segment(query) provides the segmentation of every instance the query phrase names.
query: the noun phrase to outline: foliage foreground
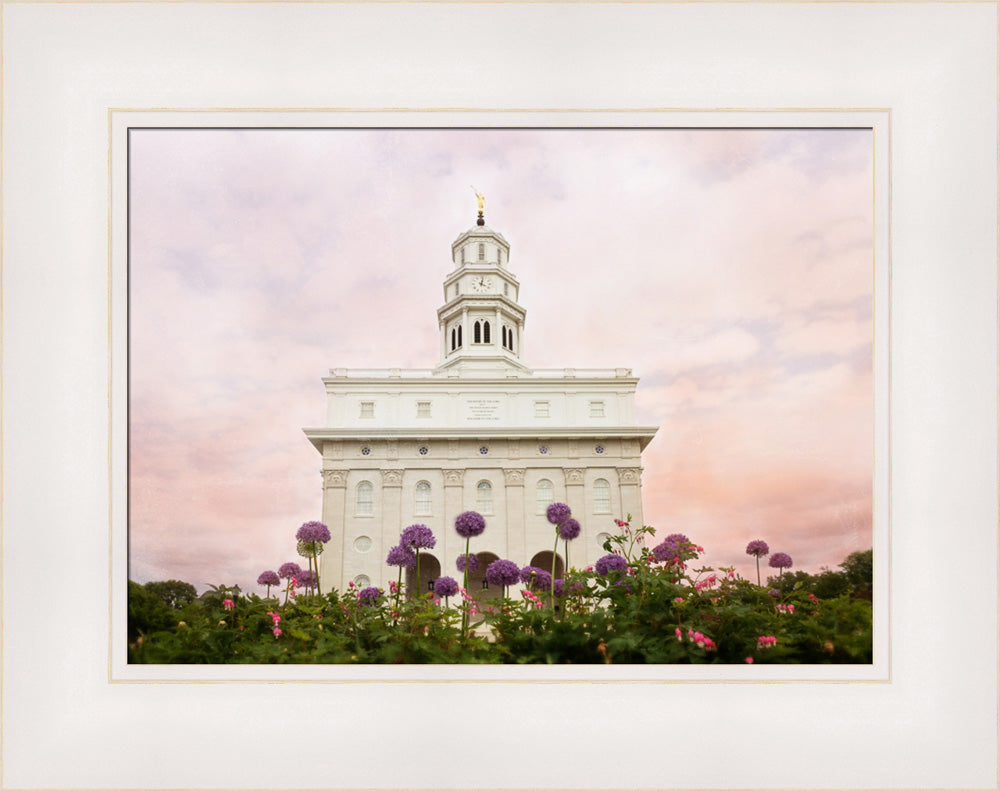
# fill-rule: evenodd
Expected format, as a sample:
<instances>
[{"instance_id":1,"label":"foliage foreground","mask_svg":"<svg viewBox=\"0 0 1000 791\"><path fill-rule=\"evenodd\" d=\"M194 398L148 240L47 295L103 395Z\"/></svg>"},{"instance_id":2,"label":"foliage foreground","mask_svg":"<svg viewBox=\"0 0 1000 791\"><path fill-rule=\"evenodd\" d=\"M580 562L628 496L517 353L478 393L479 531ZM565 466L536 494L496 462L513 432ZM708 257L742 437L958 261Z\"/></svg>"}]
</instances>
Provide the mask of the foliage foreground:
<instances>
[{"instance_id":1,"label":"foliage foreground","mask_svg":"<svg viewBox=\"0 0 1000 791\"><path fill-rule=\"evenodd\" d=\"M871 663L872 657L871 550L849 556L837 572L824 569L819 575L782 573L792 562L785 553L775 553L770 564L779 574L759 585L759 559L769 552L764 541L751 541L746 550L758 560L758 584L741 578L732 568L692 568L703 549L676 533L652 549L645 546L654 529L615 519L620 531L605 543L606 556L583 570L571 569L562 580L531 566L520 570L520 587L500 575L507 567L498 567L492 577L501 582L498 598L480 601L450 577L440 577L433 592L406 596L399 583L390 583L388 591L376 588L321 594L313 568L289 579L284 597L243 594L236 586L214 586L198 598L193 587L184 582L129 583L128 662L165 664L272 663L451 663L563 664L568 663ZM267 571L260 578L268 593L277 580Z\"/></svg>"}]
</instances>

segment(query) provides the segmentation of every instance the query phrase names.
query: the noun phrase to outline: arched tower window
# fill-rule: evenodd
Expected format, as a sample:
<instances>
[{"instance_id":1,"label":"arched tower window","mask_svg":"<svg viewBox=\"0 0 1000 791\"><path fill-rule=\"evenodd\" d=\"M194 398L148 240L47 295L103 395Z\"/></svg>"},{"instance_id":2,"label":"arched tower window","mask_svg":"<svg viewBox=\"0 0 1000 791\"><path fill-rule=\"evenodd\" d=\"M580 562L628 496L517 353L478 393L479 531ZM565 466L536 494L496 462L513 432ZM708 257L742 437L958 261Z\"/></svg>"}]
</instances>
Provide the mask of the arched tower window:
<instances>
[{"instance_id":1,"label":"arched tower window","mask_svg":"<svg viewBox=\"0 0 1000 791\"><path fill-rule=\"evenodd\" d=\"M481 343L481 322L477 320L474 324L474 343Z\"/></svg>"},{"instance_id":2,"label":"arched tower window","mask_svg":"<svg viewBox=\"0 0 1000 791\"><path fill-rule=\"evenodd\" d=\"M594 514L611 514L611 498L610 485L608 481L604 479L597 479L594 483L593 492Z\"/></svg>"},{"instance_id":3,"label":"arched tower window","mask_svg":"<svg viewBox=\"0 0 1000 791\"><path fill-rule=\"evenodd\" d=\"M491 343L490 323L489 321L483 321L483 343Z\"/></svg>"},{"instance_id":4,"label":"arched tower window","mask_svg":"<svg viewBox=\"0 0 1000 791\"><path fill-rule=\"evenodd\" d=\"M453 327L451 331L451 349L453 352L456 348L456 328Z\"/></svg>"},{"instance_id":5,"label":"arched tower window","mask_svg":"<svg viewBox=\"0 0 1000 791\"><path fill-rule=\"evenodd\" d=\"M463 336L462 327L460 324L457 329L458 330L457 335L458 343L458 347L462 347L463 343Z\"/></svg>"},{"instance_id":6,"label":"arched tower window","mask_svg":"<svg viewBox=\"0 0 1000 791\"><path fill-rule=\"evenodd\" d=\"M478 261L485 261L485 243L478 243Z\"/></svg>"},{"instance_id":7,"label":"arched tower window","mask_svg":"<svg viewBox=\"0 0 1000 791\"><path fill-rule=\"evenodd\" d=\"M432 512L431 486L429 482L425 481L421 481L416 485L415 492L414 516L430 516Z\"/></svg>"},{"instance_id":8,"label":"arched tower window","mask_svg":"<svg viewBox=\"0 0 1000 791\"><path fill-rule=\"evenodd\" d=\"M477 483L476 500L476 510L481 514L490 516L493 512L492 484L488 481L484 480Z\"/></svg>"},{"instance_id":9,"label":"arched tower window","mask_svg":"<svg viewBox=\"0 0 1000 791\"><path fill-rule=\"evenodd\" d=\"M503 347L507 349L508 343L508 330L505 324L502 328L502 334L501 338Z\"/></svg>"},{"instance_id":10,"label":"arched tower window","mask_svg":"<svg viewBox=\"0 0 1000 791\"><path fill-rule=\"evenodd\" d=\"M373 515L373 485L367 481L363 481L358 484L356 491L356 515L361 516L368 516Z\"/></svg>"},{"instance_id":11,"label":"arched tower window","mask_svg":"<svg viewBox=\"0 0 1000 791\"><path fill-rule=\"evenodd\" d=\"M536 486L536 501L538 513L544 513L550 504L554 503L554 490L552 482L546 479L540 479Z\"/></svg>"}]
</instances>

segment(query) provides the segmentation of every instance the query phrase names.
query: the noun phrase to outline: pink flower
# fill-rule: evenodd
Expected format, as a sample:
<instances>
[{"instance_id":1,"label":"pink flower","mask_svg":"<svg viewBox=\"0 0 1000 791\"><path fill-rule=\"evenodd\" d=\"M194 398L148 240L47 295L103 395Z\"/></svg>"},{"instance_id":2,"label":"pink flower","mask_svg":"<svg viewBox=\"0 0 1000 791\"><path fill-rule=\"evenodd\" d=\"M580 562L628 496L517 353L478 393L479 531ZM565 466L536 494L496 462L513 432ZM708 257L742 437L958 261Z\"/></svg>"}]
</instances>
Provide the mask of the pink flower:
<instances>
[{"instance_id":1,"label":"pink flower","mask_svg":"<svg viewBox=\"0 0 1000 791\"><path fill-rule=\"evenodd\" d=\"M752 656L747 656L744 663L751 664L755 661L754 660Z\"/></svg>"},{"instance_id":2,"label":"pink flower","mask_svg":"<svg viewBox=\"0 0 1000 791\"><path fill-rule=\"evenodd\" d=\"M235 606L233 600L228 598L223 600L223 605L226 610L232 610Z\"/></svg>"},{"instance_id":3,"label":"pink flower","mask_svg":"<svg viewBox=\"0 0 1000 791\"><path fill-rule=\"evenodd\" d=\"M276 638L281 636L282 632L281 628L276 627L273 629L273 633Z\"/></svg>"},{"instance_id":4,"label":"pink flower","mask_svg":"<svg viewBox=\"0 0 1000 791\"><path fill-rule=\"evenodd\" d=\"M681 597L675 597L673 601L676 603L683 603L684 599Z\"/></svg>"},{"instance_id":5,"label":"pink flower","mask_svg":"<svg viewBox=\"0 0 1000 791\"><path fill-rule=\"evenodd\" d=\"M677 640L682 642L683 639L682 634L680 627L675 627L675 633Z\"/></svg>"}]
</instances>

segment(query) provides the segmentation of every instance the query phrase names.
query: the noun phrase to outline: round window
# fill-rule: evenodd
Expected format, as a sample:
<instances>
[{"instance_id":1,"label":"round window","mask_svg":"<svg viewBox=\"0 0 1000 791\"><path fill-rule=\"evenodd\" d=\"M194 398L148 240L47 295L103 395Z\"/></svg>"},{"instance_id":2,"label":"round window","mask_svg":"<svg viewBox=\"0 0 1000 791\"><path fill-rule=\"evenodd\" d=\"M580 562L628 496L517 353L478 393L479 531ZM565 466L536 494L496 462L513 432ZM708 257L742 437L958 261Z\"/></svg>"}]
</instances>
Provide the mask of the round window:
<instances>
[{"instance_id":1,"label":"round window","mask_svg":"<svg viewBox=\"0 0 1000 791\"><path fill-rule=\"evenodd\" d=\"M358 575L354 580L355 586L359 588L365 588L371 586L371 581L369 577L365 575Z\"/></svg>"},{"instance_id":2,"label":"round window","mask_svg":"<svg viewBox=\"0 0 1000 791\"><path fill-rule=\"evenodd\" d=\"M599 445L595 446L595 453L599 454L603 454L605 450L605 449L603 445Z\"/></svg>"},{"instance_id":3,"label":"round window","mask_svg":"<svg viewBox=\"0 0 1000 791\"><path fill-rule=\"evenodd\" d=\"M367 446L365 446L361 448L361 454L366 456L370 455L371 449Z\"/></svg>"},{"instance_id":4,"label":"round window","mask_svg":"<svg viewBox=\"0 0 1000 791\"><path fill-rule=\"evenodd\" d=\"M479 449L480 454L484 455L488 454L489 450L490 449L486 446L481 446Z\"/></svg>"},{"instance_id":5,"label":"round window","mask_svg":"<svg viewBox=\"0 0 1000 791\"><path fill-rule=\"evenodd\" d=\"M354 542L355 550L360 553L364 553L370 551L372 547L372 539L367 536L359 536Z\"/></svg>"},{"instance_id":6,"label":"round window","mask_svg":"<svg viewBox=\"0 0 1000 791\"><path fill-rule=\"evenodd\" d=\"M420 455L427 455L428 453L428 447L426 446L421 446L418 451Z\"/></svg>"}]
</instances>

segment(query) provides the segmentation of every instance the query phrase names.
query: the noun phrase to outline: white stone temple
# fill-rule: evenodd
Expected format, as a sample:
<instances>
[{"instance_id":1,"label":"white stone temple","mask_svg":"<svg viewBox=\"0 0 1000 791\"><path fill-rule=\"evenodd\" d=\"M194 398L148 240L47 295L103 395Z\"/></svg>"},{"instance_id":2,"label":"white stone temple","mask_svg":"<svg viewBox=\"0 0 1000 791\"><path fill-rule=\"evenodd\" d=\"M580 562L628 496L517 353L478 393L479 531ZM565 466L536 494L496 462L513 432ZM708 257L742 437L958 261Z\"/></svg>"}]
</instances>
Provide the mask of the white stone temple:
<instances>
[{"instance_id":1,"label":"white stone temple","mask_svg":"<svg viewBox=\"0 0 1000 791\"><path fill-rule=\"evenodd\" d=\"M327 398L325 427L303 429L322 457L323 501L322 518L333 535L319 561L322 590L344 590L349 583L387 587L400 571L384 562L405 526L421 523L431 528L438 542L433 550L421 552L421 588L426 589L441 573L463 581L454 564L466 545L454 528L455 517L465 510L476 510L486 518L486 532L471 539L470 552L480 555L481 569L470 578L469 591L485 596L484 569L496 557L550 570L555 533L544 512L551 502L567 502L583 530L569 545L569 565L582 568L606 553L601 546L617 519L631 513L634 524L642 524L641 454L658 429L636 426L634 396L638 381L629 368L533 370L524 363L525 316L518 280L510 268L510 246L505 237L485 225L481 199L477 224L460 234L451 246L451 266L443 281L443 304L438 309L440 363L428 370L333 368L324 380ZM560 540L556 560L557 576L563 571L565 546Z\"/></svg>"}]
</instances>

